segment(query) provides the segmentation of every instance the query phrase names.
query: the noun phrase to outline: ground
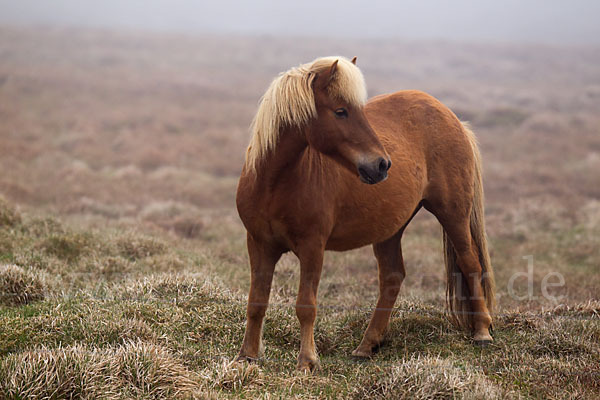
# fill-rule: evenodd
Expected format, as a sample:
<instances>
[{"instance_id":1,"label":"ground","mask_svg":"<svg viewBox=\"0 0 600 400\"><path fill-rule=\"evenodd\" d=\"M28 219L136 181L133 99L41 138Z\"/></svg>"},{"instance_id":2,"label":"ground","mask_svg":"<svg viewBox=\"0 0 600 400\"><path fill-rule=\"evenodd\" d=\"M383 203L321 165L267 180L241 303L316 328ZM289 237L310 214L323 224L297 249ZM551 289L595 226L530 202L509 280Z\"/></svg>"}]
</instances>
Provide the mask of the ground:
<instances>
[{"instance_id":1,"label":"ground","mask_svg":"<svg viewBox=\"0 0 600 400\"><path fill-rule=\"evenodd\" d=\"M0 290L0 391L5 397L154 398L325 398L505 398L597 398L600 394L600 118L596 113L600 92L600 53L597 48L391 41L344 41L297 38L184 36L98 31L0 28ZM473 347L467 334L451 325L444 311L444 278L440 228L435 220L422 211L407 230L403 242L407 274L385 341L372 360L357 362L349 356L360 340L377 295L376 264L370 248L326 255L320 291L316 338L322 369L312 376L294 371L299 342L299 328L293 307L298 281L298 265L293 256L285 256L278 265L265 328L266 357L251 366L231 364L242 341L249 276L244 230L234 208L235 187L248 138L247 129L258 101L271 79L282 69L328 54L357 55L371 95L402 89L421 89L434 95L471 123L479 139L484 163L487 231L498 284L498 307L494 323L494 344L485 348Z\"/></svg>"}]
</instances>

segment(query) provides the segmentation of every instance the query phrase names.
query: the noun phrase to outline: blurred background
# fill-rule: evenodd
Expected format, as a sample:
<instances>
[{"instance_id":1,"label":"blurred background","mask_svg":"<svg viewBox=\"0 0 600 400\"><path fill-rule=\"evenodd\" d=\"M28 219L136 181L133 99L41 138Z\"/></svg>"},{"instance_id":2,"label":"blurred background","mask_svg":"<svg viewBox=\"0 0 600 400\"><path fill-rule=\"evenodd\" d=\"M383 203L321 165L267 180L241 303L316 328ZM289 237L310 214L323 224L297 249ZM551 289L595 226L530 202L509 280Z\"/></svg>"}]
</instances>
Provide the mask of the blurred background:
<instances>
[{"instance_id":1,"label":"blurred background","mask_svg":"<svg viewBox=\"0 0 600 400\"><path fill-rule=\"evenodd\" d=\"M187 0L107 0L100 3L89 0L55 0L51 1L23 0L19 1L1 0L2 10L1 20L13 24L37 24L169 32L238 34L367 38L435 39L476 41L557 43L566 44L588 43L597 44L600 40L600 29L597 22L600 5L592 0L575 0L568 3L558 0L503 1L501 5L491 0L476 1L458 0L451 2L441 0L415 1L374 0L367 6L359 0L336 0L324 2L313 0L299 2L263 0L249 2L226 0L218 2Z\"/></svg>"},{"instance_id":2,"label":"blurred background","mask_svg":"<svg viewBox=\"0 0 600 400\"><path fill-rule=\"evenodd\" d=\"M377 1L285 2L261 0L251 2L174 0L82 1L0 0L0 195L28 212L52 213L81 226L126 226L190 242L190 247L222 257L221 271L234 286L246 286L244 232L234 207L235 189L249 137L248 128L260 98L274 75L290 67L326 55L357 56L371 96L404 89L421 89L435 96L472 124L479 138L484 158L488 229L500 282L506 283L512 273L526 269L525 255L536 257L536 283L550 270L566 274L567 285L556 292L576 301L597 297L600 288L598 242L600 222L600 53L600 3L592 0L558 1ZM439 246L438 223L423 212L406 234L407 287L418 290L444 285ZM327 261L332 269L366 271L359 278L377 288L370 249L360 249L348 256L332 255Z\"/></svg>"}]
</instances>

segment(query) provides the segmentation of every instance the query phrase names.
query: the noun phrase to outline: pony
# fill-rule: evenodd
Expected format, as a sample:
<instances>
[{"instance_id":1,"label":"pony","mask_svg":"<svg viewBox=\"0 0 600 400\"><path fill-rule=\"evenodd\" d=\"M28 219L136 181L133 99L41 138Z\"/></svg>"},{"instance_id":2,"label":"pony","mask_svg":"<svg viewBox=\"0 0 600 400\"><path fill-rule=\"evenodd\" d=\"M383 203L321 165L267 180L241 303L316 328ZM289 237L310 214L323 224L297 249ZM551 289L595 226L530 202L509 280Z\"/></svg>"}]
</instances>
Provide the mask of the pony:
<instances>
[{"instance_id":1,"label":"pony","mask_svg":"<svg viewBox=\"0 0 600 400\"><path fill-rule=\"evenodd\" d=\"M320 366L314 339L317 293L325 250L344 251L371 244L378 264L379 294L376 306L360 344L351 354L356 357L371 357L375 348L381 343L405 274L401 246L403 231L421 207L432 213L442 225L447 279L447 304L452 321L472 333L475 344L485 345L493 340L489 332L494 301L494 279L486 242L480 153L473 132L444 105L428 94L412 90L377 96L368 101L364 78L355 61L341 57L323 57L284 72L274 79L262 98L251 126L251 139L237 188L236 202L239 215L247 231L247 245L251 275L245 334L237 360L255 360L263 354L262 328L269 297L275 265L283 253L291 251L299 258L300 280L295 309L300 323L300 347L297 368L310 371Z\"/></svg>"}]
</instances>

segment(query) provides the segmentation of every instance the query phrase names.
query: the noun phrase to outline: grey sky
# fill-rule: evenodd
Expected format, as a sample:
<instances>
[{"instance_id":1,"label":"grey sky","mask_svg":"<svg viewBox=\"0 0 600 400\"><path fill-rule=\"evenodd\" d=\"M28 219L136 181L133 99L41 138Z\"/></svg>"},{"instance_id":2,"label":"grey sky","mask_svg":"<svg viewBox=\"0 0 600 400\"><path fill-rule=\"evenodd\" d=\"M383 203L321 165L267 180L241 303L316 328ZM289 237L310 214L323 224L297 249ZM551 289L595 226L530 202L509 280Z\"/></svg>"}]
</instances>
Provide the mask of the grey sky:
<instances>
[{"instance_id":1,"label":"grey sky","mask_svg":"<svg viewBox=\"0 0 600 400\"><path fill-rule=\"evenodd\" d=\"M255 0L249 1L151 0L0 0L0 23L14 25L37 25L86 26L142 30L255 34L268 34L369 37L390 37L509 42L518 41L569 44L600 43L600 1L594 0L421 0L396 1L390 0L357 1L353 0L335 1L303 0L295 1Z\"/></svg>"}]
</instances>

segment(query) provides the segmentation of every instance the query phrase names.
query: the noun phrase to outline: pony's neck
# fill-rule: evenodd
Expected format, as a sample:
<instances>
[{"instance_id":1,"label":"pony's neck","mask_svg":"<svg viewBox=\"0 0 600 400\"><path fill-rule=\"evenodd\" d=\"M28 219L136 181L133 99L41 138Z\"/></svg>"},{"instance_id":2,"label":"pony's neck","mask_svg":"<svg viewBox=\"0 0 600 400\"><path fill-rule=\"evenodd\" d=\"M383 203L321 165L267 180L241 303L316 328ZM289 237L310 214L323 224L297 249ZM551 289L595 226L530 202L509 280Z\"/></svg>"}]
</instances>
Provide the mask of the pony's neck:
<instances>
[{"instance_id":1,"label":"pony's neck","mask_svg":"<svg viewBox=\"0 0 600 400\"><path fill-rule=\"evenodd\" d=\"M256 170L257 179L270 187L274 187L281 180L294 174L302 173L303 168L299 165L306 161L305 153L308 151L308 144L303 133L299 127L284 127L280 132L277 144L274 148L265 155L265 158L258 163Z\"/></svg>"}]
</instances>

